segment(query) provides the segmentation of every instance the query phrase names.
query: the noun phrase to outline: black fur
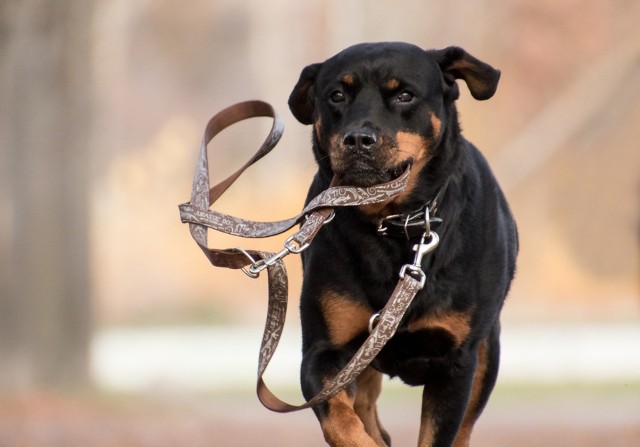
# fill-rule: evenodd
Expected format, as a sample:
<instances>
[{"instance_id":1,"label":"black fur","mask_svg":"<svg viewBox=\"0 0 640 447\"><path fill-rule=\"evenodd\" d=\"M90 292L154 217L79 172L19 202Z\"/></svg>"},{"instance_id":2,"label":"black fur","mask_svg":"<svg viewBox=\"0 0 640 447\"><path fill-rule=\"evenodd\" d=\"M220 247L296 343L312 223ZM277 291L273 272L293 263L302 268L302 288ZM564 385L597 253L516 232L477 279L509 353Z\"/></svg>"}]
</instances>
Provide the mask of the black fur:
<instances>
[{"instance_id":1,"label":"black fur","mask_svg":"<svg viewBox=\"0 0 640 447\"><path fill-rule=\"evenodd\" d=\"M327 188L335 175L342 184L367 186L389 180L411 163L413 182L406 194L382 207L337 209L334 221L323 228L303 257L304 275L301 303L303 339L302 388L308 399L349 360L368 334L360 320L354 320L353 337L341 344L333 343L324 302L329 293L351 300L374 313L383 308L396 284L401 266L413 261L412 245L417 241L377 236L376 223L387 214L410 212L426 204L446 184L437 215L444 220L438 228L439 246L422 260L427 282L412 304L398 332L372 364L385 375L398 376L409 385L425 385L424 400L438 409L436 417L426 410L423 417L435 417L437 429L432 446L451 446L467 411L477 418L488 399L497 376L499 352L499 315L514 274L518 243L516 227L507 203L483 155L460 134L455 101L460 96L456 79L464 80L475 99L489 99L496 90L500 72L457 47L426 51L403 42L354 45L323 63L305 67L288 103L295 117L304 124L314 124L313 149L319 168L309 190L308 200ZM473 408L467 408L474 374L479 361L478 350L483 340L486 344L486 373ZM463 328L440 327L437 319L451 315L468 322L468 331ZM328 417L330 403L314 408L321 422ZM433 316L426 328L410 329L411 322ZM348 313L330 316L350 320L355 317ZM349 393L358 392L354 384Z\"/></svg>"}]
</instances>

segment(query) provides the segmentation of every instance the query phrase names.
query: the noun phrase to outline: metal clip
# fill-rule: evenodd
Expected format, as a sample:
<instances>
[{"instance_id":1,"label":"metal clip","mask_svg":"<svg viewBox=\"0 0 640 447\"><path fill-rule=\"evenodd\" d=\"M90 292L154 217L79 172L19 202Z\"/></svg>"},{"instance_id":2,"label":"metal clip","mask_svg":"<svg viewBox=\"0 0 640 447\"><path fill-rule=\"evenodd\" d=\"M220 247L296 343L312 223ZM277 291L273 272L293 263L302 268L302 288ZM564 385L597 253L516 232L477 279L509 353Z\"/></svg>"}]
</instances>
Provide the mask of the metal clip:
<instances>
[{"instance_id":1,"label":"metal clip","mask_svg":"<svg viewBox=\"0 0 640 447\"><path fill-rule=\"evenodd\" d=\"M248 269L251 277L257 278L262 270L274 264L286 256L291 253L286 247L281 250L268 258L262 259L252 264Z\"/></svg>"},{"instance_id":2,"label":"metal clip","mask_svg":"<svg viewBox=\"0 0 640 447\"><path fill-rule=\"evenodd\" d=\"M401 268L399 276L403 279L407 273L410 274L420 281L421 287L423 287L426 280L426 275L422 269L422 260L425 255L435 249L439 242L439 236L433 230L428 233L429 238L425 241L427 235L426 231L423 235L419 243L413 246L413 250L416 254L415 255L413 264L406 264Z\"/></svg>"},{"instance_id":3,"label":"metal clip","mask_svg":"<svg viewBox=\"0 0 640 447\"><path fill-rule=\"evenodd\" d=\"M368 324L368 330L369 334L371 334L377 325L380 319L380 313L374 313L370 318Z\"/></svg>"},{"instance_id":4,"label":"metal clip","mask_svg":"<svg viewBox=\"0 0 640 447\"><path fill-rule=\"evenodd\" d=\"M387 222L393 219L395 219L402 216L401 214L393 214L395 215L390 215L380 220L377 227L376 231L379 236L388 236L387 229L388 231Z\"/></svg>"},{"instance_id":5,"label":"metal clip","mask_svg":"<svg viewBox=\"0 0 640 447\"><path fill-rule=\"evenodd\" d=\"M381 236L388 236L392 232L389 230L394 230L393 232L397 237L399 231L408 241L412 237L417 236L416 231L420 231L425 234L431 233L431 223L441 223L443 219L436 217L431 217L432 210L426 205L417 211L406 214L396 214L385 217L378 222L377 230L377 234Z\"/></svg>"},{"instance_id":6,"label":"metal clip","mask_svg":"<svg viewBox=\"0 0 640 447\"><path fill-rule=\"evenodd\" d=\"M284 250L286 250L290 253L298 254L305 250L310 246L309 242L303 244L296 247L295 244L294 236L291 236L285 241L284 246Z\"/></svg>"},{"instance_id":7,"label":"metal clip","mask_svg":"<svg viewBox=\"0 0 640 447\"><path fill-rule=\"evenodd\" d=\"M431 233L430 220L430 213L429 206L425 206L424 219L425 231L421 240L422 244L425 236L426 235L430 235Z\"/></svg>"},{"instance_id":8,"label":"metal clip","mask_svg":"<svg viewBox=\"0 0 640 447\"><path fill-rule=\"evenodd\" d=\"M258 278L261 271L273 265L289 254L293 253L298 254L307 249L311 244L307 243L297 246L292 235L285 241L283 249L267 258L256 261L247 251L241 248L235 248L244 254L251 262L251 264L248 268L244 267L241 270L251 278Z\"/></svg>"},{"instance_id":9,"label":"metal clip","mask_svg":"<svg viewBox=\"0 0 640 447\"><path fill-rule=\"evenodd\" d=\"M241 268L242 272L246 274L248 276L253 279L258 278L259 274L260 273L255 273L251 271L251 268L259 262L263 262L261 261L256 261L249 253L249 252L242 248L238 247L234 248L241 252L244 256L248 258L251 264L250 268L244 267Z\"/></svg>"}]
</instances>

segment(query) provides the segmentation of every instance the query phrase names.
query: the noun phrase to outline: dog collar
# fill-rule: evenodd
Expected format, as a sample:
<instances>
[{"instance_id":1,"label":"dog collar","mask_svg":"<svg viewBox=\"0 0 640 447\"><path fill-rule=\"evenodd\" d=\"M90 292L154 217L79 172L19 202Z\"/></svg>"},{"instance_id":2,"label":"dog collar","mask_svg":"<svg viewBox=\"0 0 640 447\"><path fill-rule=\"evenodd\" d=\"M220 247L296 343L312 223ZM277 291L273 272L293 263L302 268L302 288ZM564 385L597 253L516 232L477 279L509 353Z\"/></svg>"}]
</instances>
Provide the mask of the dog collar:
<instances>
[{"instance_id":1,"label":"dog collar","mask_svg":"<svg viewBox=\"0 0 640 447\"><path fill-rule=\"evenodd\" d=\"M425 232L429 233L430 230L436 228L443 222L442 218L436 216L439 205L448 184L448 180L438 191L434 198L419 209L415 211L407 213L390 215L381 219L378 223L377 230L377 234L384 237L403 238L409 239L422 236Z\"/></svg>"}]
</instances>

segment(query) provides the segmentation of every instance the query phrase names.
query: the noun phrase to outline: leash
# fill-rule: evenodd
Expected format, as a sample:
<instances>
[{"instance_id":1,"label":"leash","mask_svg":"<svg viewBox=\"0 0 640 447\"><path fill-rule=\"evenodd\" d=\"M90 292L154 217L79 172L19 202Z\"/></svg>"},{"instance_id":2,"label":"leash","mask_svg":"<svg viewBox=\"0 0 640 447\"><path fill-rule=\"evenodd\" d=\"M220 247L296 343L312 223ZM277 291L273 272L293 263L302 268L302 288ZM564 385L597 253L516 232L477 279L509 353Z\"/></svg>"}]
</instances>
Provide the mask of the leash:
<instances>
[{"instance_id":1,"label":"leash","mask_svg":"<svg viewBox=\"0 0 640 447\"><path fill-rule=\"evenodd\" d=\"M438 245L438 235L429 228L429 206L425 212L423 232L420 242L412 247L416 253L413 263L402 266L399 280L387 304L376 316L375 324L369 323L370 335L344 368L315 396L302 405L292 405L281 400L270 391L263 379L263 375L276 349L284 328L288 298L288 280L283 258L292 253L300 253L305 250L322 227L333 219L334 207L365 205L386 201L399 195L407 185L410 168L397 178L386 183L365 188L342 186L331 186L317 196L297 215L287 220L272 222L258 222L231 216L209 208L246 169L270 152L280 140L284 128L278 116L270 105L261 101L248 101L231 106L211 118L205 129L194 178L190 202L179 205L182 223L188 223L191 235L213 266L242 270L250 277L257 278L262 270L267 269L269 294L267 316L260 349L257 385L257 394L261 403L270 410L278 412L289 412L312 407L330 398L356 379L373 360L396 331L413 298L423 288L426 276L421 267L422 257ZM210 187L207 149L208 144L219 132L240 121L254 117L269 117L274 119L271 131L255 155L237 171L217 185ZM276 253L235 248L221 250L208 247L207 234L209 228L232 235L249 238L261 238L280 234L299 224L301 228L284 242L283 249Z\"/></svg>"}]
</instances>

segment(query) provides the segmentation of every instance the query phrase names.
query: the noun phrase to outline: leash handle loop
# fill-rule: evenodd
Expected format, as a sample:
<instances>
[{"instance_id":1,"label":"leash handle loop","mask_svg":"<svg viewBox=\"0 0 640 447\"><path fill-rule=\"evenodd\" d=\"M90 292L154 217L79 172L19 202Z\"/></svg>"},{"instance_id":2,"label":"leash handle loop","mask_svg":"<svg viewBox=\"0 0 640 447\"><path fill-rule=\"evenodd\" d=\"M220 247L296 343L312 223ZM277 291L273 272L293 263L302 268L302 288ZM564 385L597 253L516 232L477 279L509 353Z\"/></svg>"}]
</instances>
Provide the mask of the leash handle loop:
<instances>
[{"instance_id":1,"label":"leash handle loop","mask_svg":"<svg viewBox=\"0 0 640 447\"><path fill-rule=\"evenodd\" d=\"M276 222L258 222L242 219L208 209L246 169L270 152L282 136L283 125L270 105L261 101L249 101L231 106L214 116L207 124L202 141L192 189L190 202L179 205L181 221L188 224L192 236L213 266L241 269L251 277L256 277L266 267L268 274L269 299L267 317L260 349L257 388L258 399L270 410L278 412L288 412L312 407L330 398L354 380L371 362L396 331L405 312L418 291L422 288L421 282L409 275L404 275L399 281L385 308L381 311L379 321L359 350L334 379L330 380L319 394L302 405L294 406L279 399L268 389L262 377L274 353L282 334L286 317L288 294L288 281L285 265L281 259L291 253L298 253L306 249L323 226L334 218L334 207L363 205L387 201L399 195L405 188L409 179L409 167L401 176L386 183L365 188L332 185L309 202L301 213L289 219ZM225 128L242 120L257 117L272 117L274 121L270 132L258 151L245 165L214 187L210 187L207 148L210 141ZM210 228L229 234L245 237L266 237L282 233L300 222L301 228L287 239L282 250L274 253L237 248L222 250L208 248L207 233Z\"/></svg>"},{"instance_id":2,"label":"leash handle loop","mask_svg":"<svg viewBox=\"0 0 640 447\"><path fill-rule=\"evenodd\" d=\"M310 241L297 246L295 245L294 236L290 236L284 243L284 248L278 252L273 254L267 258L256 261L247 254L245 255L251 260L252 264L247 268L243 268L242 271L250 277L253 278L257 278L262 270L275 264L281 260L286 256L293 253L298 254L305 250L310 246Z\"/></svg>"},{"instance_id":3,"label":"leash handle loop","mask_svg":"<svg viewBox=\"0 0 640 447\"><path fill-rule=\"evenodd\" d=\"M269 104L261 101L247 101L228 107L211 118L206 126L201 144L194 177L190 202L179 206L182 221L189 223L190 232L194 240L214 266L233 268L243 268L246 264L246 252L253 258L261 260L261 252L253 251L244 252L234 249L227 250L209 249L207 241L207 223L210 218L223 228L232 227L238 224L233 217L220 213L213 214L208 212L210 205L218 199L245 170L272 150L282 136L284 126L274 110ZM255 117L273 117L273 125L267 137L255 155L237 171L210 189L207 147L210 141L223 130L240 121Z\"/></svg>"}]
</instances>

